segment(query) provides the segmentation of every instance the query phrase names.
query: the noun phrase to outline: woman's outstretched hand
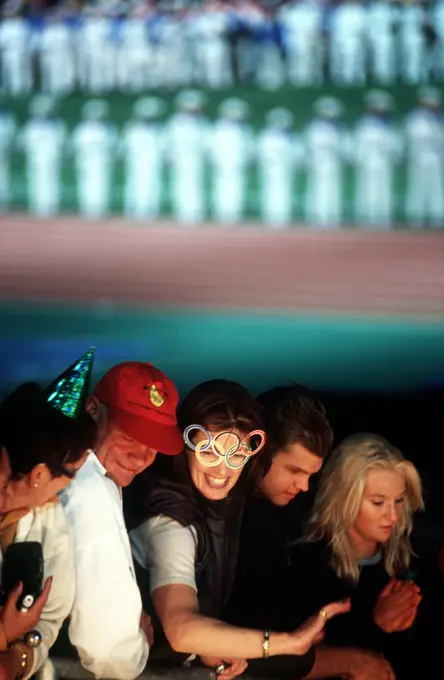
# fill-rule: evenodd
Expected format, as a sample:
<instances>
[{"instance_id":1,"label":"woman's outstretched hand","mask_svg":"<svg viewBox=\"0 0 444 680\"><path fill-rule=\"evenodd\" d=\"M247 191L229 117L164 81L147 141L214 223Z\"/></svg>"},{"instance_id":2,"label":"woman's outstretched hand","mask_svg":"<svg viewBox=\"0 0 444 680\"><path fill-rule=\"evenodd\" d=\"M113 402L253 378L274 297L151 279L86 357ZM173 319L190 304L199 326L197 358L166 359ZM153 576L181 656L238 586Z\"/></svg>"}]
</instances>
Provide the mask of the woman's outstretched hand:
<instances>
[{"instance_id":1,"label":"woman's outstretched hand","mask_svg":"<svg viewBox=\"0 0 444 680\"><path fill-rule=\"evenodd\" d=\"M349 600L334 602L325 606L315 615L310 618L306 621L294 631L290 635L294 643L294 650L293 654L298 655L305 655L313 645L317 644L322 640L324 633L324 629L327 621L338 615L349 613L351 604Z\"/></svg>"}]
</instances>

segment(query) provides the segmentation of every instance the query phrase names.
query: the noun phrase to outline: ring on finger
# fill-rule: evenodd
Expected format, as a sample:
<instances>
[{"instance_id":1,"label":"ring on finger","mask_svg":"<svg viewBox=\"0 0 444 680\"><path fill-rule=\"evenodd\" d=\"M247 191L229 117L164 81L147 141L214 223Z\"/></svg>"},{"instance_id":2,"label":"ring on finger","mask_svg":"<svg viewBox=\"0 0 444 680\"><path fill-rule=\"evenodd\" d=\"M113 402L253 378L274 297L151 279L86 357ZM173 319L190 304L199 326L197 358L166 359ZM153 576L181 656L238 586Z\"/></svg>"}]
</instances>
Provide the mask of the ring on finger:
<instances>
[{"instance_id":1,"label":"ring on finger","mask_svg":"<svg viewBox=\"0 0 444 680\"><path fill-rule=\"evenodd\" d=\"M222 663L217 666L216 666L214 670L215 670L216 674L218 675L224 672L225 670L225 664Z\"/></svg>"},{"instance_id":2,"label":"ring on finger","mask_svg":"<svg viewBox=\"0 0 444 680\"><path fill-rule=\"evenodd\" d=\"M319 612L319 614L322 618L327 619L327 614L326 610L322 608Z\"/></svg>"}]
</instances>

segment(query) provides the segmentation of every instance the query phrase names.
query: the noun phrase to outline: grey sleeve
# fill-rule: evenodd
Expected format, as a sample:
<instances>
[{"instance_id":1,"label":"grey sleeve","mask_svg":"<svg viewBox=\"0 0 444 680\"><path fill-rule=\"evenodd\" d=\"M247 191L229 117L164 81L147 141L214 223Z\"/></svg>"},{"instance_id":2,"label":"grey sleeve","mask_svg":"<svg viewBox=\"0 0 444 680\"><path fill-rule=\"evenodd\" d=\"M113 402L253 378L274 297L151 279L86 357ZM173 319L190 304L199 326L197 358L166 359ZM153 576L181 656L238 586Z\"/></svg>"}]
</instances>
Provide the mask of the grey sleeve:
<instances>
[{"instance_id":1,"label":"grey sleeve","mask_svg":"<svg viewBox=\"0 0 444 680\"><path fill-rule=\"evenodd\" d=\"M197 592L195 576L195 563L197 543L197 535L194 527L184 527L176 521L168 517L162 515L151 518L129 533L133 556L140 566L149 570L150 578L150 593L164 585L179 584L190 586Z\"/></svg>"}]
</instances>

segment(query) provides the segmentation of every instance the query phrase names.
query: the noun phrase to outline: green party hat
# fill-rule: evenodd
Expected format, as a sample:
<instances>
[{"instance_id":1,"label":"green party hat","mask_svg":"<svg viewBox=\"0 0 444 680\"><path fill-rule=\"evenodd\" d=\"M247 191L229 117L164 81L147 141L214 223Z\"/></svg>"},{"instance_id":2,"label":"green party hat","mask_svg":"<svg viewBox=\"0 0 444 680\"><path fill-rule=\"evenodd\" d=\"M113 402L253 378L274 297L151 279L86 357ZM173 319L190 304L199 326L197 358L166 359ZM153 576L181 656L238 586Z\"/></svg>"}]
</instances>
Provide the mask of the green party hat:
<instances>
[{"instance_id":1,"label":"green party hat","mask_svg":"<svg viewBox=\"0 0 444 680\"><path fill-rule=\"evenodd\" d=\"M77 419L81 414L85 412L86 403L89 392L95 348L93 346L75 362L56 378L44 391L48 403L65 415L73 419Z\"/></svg>"}]
</instances>

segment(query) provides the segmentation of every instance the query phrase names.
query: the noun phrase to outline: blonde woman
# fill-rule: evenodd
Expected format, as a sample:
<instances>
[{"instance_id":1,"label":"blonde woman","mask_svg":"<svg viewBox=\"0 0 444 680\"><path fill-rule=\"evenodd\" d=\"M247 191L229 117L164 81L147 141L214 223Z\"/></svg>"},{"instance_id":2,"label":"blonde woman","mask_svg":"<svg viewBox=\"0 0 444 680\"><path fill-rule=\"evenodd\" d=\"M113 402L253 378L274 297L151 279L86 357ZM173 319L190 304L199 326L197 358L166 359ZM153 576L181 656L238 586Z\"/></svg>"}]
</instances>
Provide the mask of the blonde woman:
<instances>
[{"instance_id":1,"label":"blonde woman","mask_svg":"<svg viewBox=\"0 0 444 680\"><path fill-rule=\"evenodd\" d=\"M316 610L317 603L351 596L351 616L332 621L327 628L325 640L327 644L365 648L384 654L393 666L397 680L422 677L433 647L431 636L434 629L426 630L431 600L425 592L430 585L421 581L421 563L413 554L409 537L415 512L423 508L423 502L420 477L414 465L405 459L399 450L382 437L374 434L357 434L346 439L335 449L323 472L309 525L306 539L291 548L290 555L295 575L304 586L301 593L307 614Z\"/></svg>"}]
</instances>

